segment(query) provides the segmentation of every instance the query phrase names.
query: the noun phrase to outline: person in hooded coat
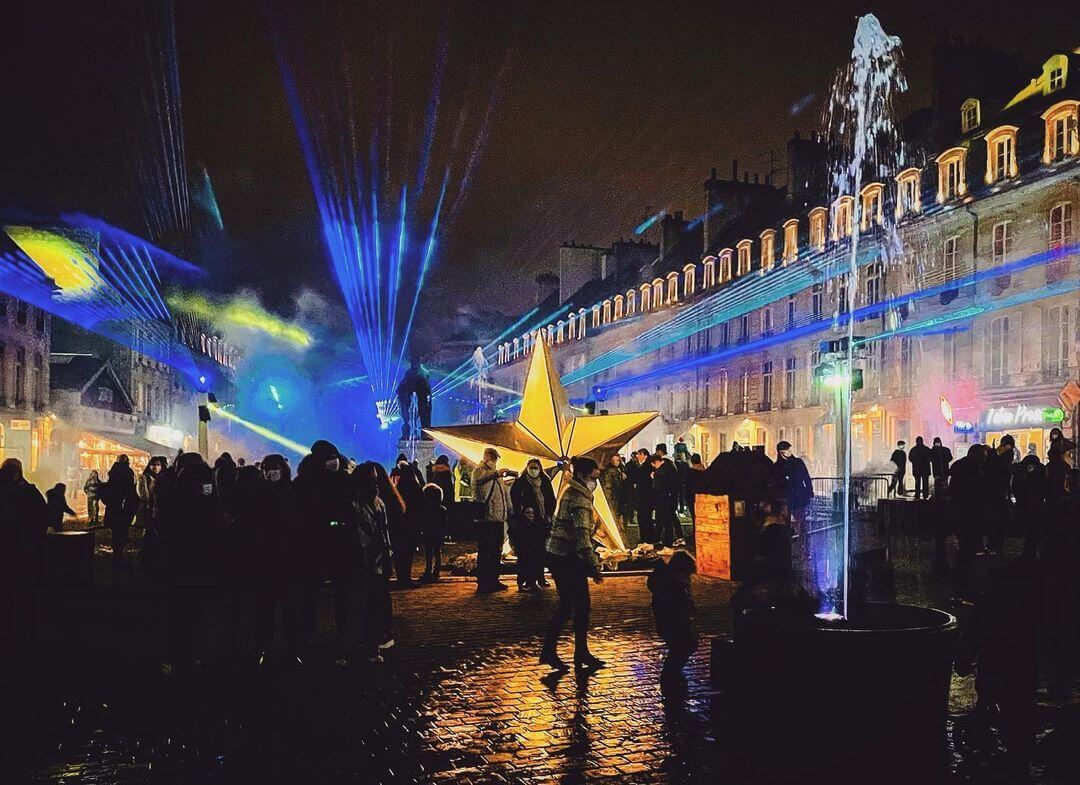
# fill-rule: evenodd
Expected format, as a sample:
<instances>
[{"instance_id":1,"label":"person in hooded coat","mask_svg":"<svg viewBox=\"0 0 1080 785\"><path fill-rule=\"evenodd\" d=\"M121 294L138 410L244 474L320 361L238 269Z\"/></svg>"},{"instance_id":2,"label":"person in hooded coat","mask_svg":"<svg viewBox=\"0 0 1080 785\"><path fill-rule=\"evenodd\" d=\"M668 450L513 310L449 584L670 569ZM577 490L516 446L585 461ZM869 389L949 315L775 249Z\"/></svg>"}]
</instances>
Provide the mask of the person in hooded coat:
<instances>
[{"instance_id":1,"label":"person in hooded coat","mask_svg":"<svg viewBox=\"0 0 1080 785\"><path fill-rule=\"evenodd\" d=\"M550 479L542 470L541 462L537 459L530 459L526 465L525 470L511 485L510 496L513 510L510 525L510 536L518 561L518 587L520 591L532 591L549 585L544 578L544 557L547 539L556 505L555 493Z\"/></svg>"},{"instance_id":2,"label":"person in hooded coat","mask_svg":"<svg viewBox=\"0 0 1080 785\"><path fill-rule=\"evenodd\" d=\"M110 530L112 537L113 563L118 567L126 565L125 551L129 538L129 530L136 513L139 502L135 484L135 476L126 456L122 455L109 470L105 497L106 511L104 517L104 526Z\"/></svg>"},{"instance_id":3,"label":"person in hooded coat","mask_svg":"<svg viewBox=\"0 0 1080 785\"><path fill-rule=\"evenodd\" d=\"M1037 555L1046 523L1045 501L1047 480L1045 467L1037 454L1028 454L1017 464L1013 466L1012 488L1015 496L1017 519L1024 531L1024 541L1023 554L1033 557Z\"/></svg>"},{"instance_id":4,"label":"person in hooded coat","mask_svg":"<svg viewBox=\"0 0 1080 785\"><path fill-rule=\"evenodd\" d=\"M440 487L443 491L442 504L448 508L456 501L455 490L455 480L448 456L444 454L438 456L435 461L429 468L427 481Z\"/></svg>"},{"instance_id":5,"label":"person in hooded coat","mask_svg":"<svg viewBox=\"0 0 1080 785\"><path fill-rule=\"evenodd\" d=\"M363 641L369 663L380 663L383 659L381 652L394 646L392 627L393 610L389 586L389 578L392 565L391 538L387 515L387 507L380 497L380 464L367 462L359 465L350 478L357 504L359 531L362 543L365 586Z\"/></svg>"},{"instance_id":6,"label":"person in hooded coat","mask_svg":"<svg viewBox=\"0 0 1080 785\"><path fill-rule=\"evenodd\" d=\"M401 454L398 464L391 473L390 477L404 503L404 513L397 521L397 530L390 530L394 546L394 563L398 584L402 586L412 586L415 582L412 576L412 569L423 526L427 504L424 498L421 480L413 466Z\"/></svg>"},{"instance_id":7,"label":"person in hooded coat","mask_svg":"<svg viewBox=\"0 0 1080 785\"><path fill-rule=\"evenodd\" d=\"M289 463L281 454L269 454L259 464L264 480L260 488L260 519L257 527L251 531L252 544L257 556L254 562L253 576L255 584L255 636L260 652L267 653L274 645L275 610L280 609L286 653L293 662L299 662L303 642L299 613L300 603L301 575L292 550L303 535L302 519L296 504Z\"/></svg>"},{"instance_id":8,"label":"person in hooded coat","mask_svg":"<svg viewBox=\"0 0 1080 785\"><path fill-rule=\"evenodd\" d=\"M348 660L350 626L348 621L354 606L352 595L357 585L361 554L348 475L341 472L342 457L335 445L325 440L319 440L312 444L310 453L301 460L294 485L297 506L303 519L303 534L299 541L305 564L302 615L305 641L309 640L314 632L319 592L323 581L330 576L333 592L338 662L345 665Z\"/></svg>"},{"instance_id":9,"label":"person in hooded coat","mask_svg":"<svg viewBox=\"0 0 1080 785\"><path fill-rule=\"evenodd\" d=\"M448 524L448 513L443 501L442 488L434 483L428 483L422 488L425 504L421 535L425 554L425 570L420 579L423 582L439 580L441 569L441 550Z\"/></svg>"},{"instance_id":10,"label":"person in hooded coat","mask_svg":"<svg viewBox=\"0 0 1080 785\"><path fill-rule=\"evenodd\" d=\"M3 546L0 550L0 638L30 644L36 640L38 599L48 523L46 502L36 487L24 478L21 461L9 457L0 464L0 535L3 539Z\"/></svg>"}]
</instances>

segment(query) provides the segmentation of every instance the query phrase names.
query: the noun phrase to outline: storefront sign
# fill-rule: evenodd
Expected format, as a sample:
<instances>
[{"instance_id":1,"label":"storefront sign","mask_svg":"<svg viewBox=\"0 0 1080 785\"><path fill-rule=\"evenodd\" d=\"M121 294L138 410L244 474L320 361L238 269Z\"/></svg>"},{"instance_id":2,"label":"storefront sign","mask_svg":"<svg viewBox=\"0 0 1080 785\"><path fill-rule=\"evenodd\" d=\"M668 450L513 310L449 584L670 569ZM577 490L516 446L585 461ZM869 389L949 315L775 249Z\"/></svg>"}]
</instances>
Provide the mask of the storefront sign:
<instances>
[{"instance_id":1,"label":"storefront sign","mask_svg":"<svg viewBox=\"0 0 1080 785\"><path fill-rule=\"evenodd\" d=\"M698 574L730 580L732 576L729 497L725 495L711 495L698 493L695 497L695 546Z\"/></svg>"},{"instance_id":2,"label":"storefront sign","mask_svg":"<svg viewBox=\"0 0 1080 785\"><path fill-rule=\"evenodd\" d=\"M953 423L954 432L959 433L972 433L976 430L974 423L964 420L958 420Z\"/></svg>"},{"instance_id":3,"label":"storefront sign","mask_svg":"<svg viewBox=\"0 0 1080 785\"><path fill-rule=\"evenodd\" d=\"M1040 426L1061 423L1064 418L1064 411L1059 407L1032 407L1021 404L1009 407L991 407L984 412L982 422L984 426L1000 428L1027 426Z\"/></svg>"},{"instance_id":4,"label":"storefront sign","mask_svg":"<svg viewBox=\"0 0 1080 785\"><path fill-rule=\"evenodd\" d=\"M31 430L31 421L26 419L12 419L10 422L10 430L15 431L27 431Z\"/></svg>"}]
</instances>

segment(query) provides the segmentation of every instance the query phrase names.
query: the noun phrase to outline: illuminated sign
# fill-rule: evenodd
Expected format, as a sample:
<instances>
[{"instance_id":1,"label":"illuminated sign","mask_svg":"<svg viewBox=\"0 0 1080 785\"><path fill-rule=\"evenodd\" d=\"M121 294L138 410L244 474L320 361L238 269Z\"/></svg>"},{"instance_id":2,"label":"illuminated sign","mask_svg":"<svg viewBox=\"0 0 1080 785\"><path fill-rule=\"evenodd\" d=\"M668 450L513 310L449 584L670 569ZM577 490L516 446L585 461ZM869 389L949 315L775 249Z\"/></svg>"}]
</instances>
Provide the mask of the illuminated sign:
<instances>
[{"instance_id":1,"label":"illuminated sign","mask_svg":"<svg viewBox=\"0 0 1080 785\"><path fill-rule=\"evenodd\" d=\"M952 407L944 395L939 396L941 414L949 425L953 425L954 424Z\"/></svg>"},{"instance_id":2,"label":"illuminated sign","mask_svg":"<svg viewBox=\"0 0 1080 785\"><path fill-rule=\"evenodd\" d=\"M1059 407L1032 407L1021 404L1014 406L991 407L984 412L982 422L986 427L1004 427L1037 426L1060 423L1064 420L1064 411Z\"/></svg>"},{"instance_id":3,"label":"illuminated sign","mask_svg":"<svg viewBox=\"0 0 1080 785\"><path fill-rule=\"evenodd\" d=\"M27 419L12 419L10 422L10 429L13 431L27 431L31 430L31 422Z\"/></svg>"},{"instance_id":4,"label":"illuminated sign","mask_svg":"<svg viewBox=\"0 0 1080 785\"><path fill-rule=\"evenodd\" d=\"M959 433L971 433L975 431L975 426L973 422L962 420L958 420L953 423L954 432Z\"/></svg>"}]
</instances>

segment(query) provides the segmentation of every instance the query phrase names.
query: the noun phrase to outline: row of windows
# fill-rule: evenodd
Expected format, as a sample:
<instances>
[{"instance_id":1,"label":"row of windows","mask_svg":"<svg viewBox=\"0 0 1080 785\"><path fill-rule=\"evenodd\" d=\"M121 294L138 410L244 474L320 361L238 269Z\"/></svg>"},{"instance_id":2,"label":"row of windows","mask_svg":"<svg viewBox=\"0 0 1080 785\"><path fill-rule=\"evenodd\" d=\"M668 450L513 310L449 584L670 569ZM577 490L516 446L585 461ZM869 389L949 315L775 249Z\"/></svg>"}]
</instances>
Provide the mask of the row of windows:
<instances>
[{"instance_id":1,"label":"row of windows","mask_svg":"<svg viewBox=\"0 0 1080 785\"><path fill-rule=\"evenodd\" d=\"M45 334L47 327L47 313L21 300L14 299L0 293L0 324L7 323L11 318L17 326L24 327L33 324L38 333Z\"/></svg>"},{"instance_id":2,"label":"row of windows","mask_svg":"<svg viewBox=\"0 0 1080 785\"><path fill-rule=\"evenodd\" d=\"M35 352L32 357L32 364L28 366L27 359L27 349L18 345L10 352L4 343L0 342L0 401L13 407L23 407L30 403L35 408L41 408L46 404L45 363L43 355L39 352ZM11 374L7 373L9 353L13 366Z\"/></svg>"}]
</instances>

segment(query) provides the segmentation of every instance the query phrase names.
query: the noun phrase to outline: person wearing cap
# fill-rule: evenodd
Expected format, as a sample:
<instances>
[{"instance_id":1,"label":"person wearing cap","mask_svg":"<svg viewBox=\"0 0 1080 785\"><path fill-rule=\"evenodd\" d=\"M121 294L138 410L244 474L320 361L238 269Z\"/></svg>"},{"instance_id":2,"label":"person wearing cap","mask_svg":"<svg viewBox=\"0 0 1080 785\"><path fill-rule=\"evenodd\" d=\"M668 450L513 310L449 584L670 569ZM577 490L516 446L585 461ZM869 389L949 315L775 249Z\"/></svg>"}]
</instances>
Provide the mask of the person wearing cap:
<instances>
[{"instance_id":1,"label":"person wearing cap","mask_svg":"<svg viewBox=\"0 0 1080 785\"><path fill-rule=\"evenodd\" d=\"M801 521L801 513L814 497L813 485L807 467L802 459L793 455L791 444L787 441L781 441L776 445L777 459L773 466L773 474L776 485L782 492L787 511L789 521Z\"/></svg>"},{"instance_id":2,"label":"person wearing cap","mask_svg":"<svg viewBox=\"0 0 1080 785\"><path fill-rule=\"evenodd\" d=\"M890 460L894 465L894 471L888 487L888 492L890 495L895 492L899 496L906 496L905 483L905 479L907 464L907 456L904 449L906 445L905 441L899 440L896 448L891 455Z\"/></svg>"},{"instance_id":3,"label":"person wearing cap","mask_svg":"<svg viewBox=\"0 0 1080 785\"><path fill-rule=\"evenodd\" d=\"M472 474L473 500L483 504L484 526L478 557L477 573L479 594L505 590L507 585L498 580L498 565L502 546L507 534L507 526L512 510L510 495L503 478L518 476L516 472L498 468L500 453L492 446L484 450L483 458Z\"/></svg>"}]
</instances>

